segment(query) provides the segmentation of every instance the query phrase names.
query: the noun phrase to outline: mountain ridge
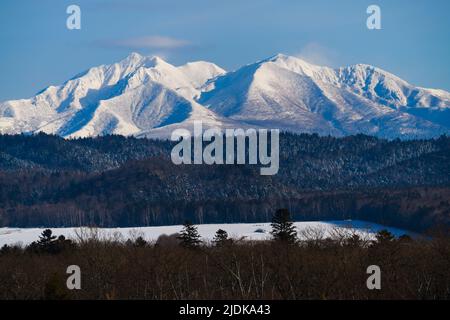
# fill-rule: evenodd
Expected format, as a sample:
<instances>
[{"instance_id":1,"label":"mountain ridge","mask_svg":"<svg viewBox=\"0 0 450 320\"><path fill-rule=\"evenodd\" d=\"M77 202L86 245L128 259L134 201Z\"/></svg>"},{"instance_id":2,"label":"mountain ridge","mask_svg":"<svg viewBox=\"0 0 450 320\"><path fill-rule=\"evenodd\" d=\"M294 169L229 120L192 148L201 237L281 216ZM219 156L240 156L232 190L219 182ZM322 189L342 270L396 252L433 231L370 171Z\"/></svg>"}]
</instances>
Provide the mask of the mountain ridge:
<instances>
[{"instance_id":1,"label":"mountain ridge","mask_svg":"<svg viewBox=\"0 0 450 320\"><path fill-rule=\"evenodd\" d=\"M428 138L450 133L450 93L443 90L417 87L384 70L365 64L359 64L334 69L315 65L298 58L281 54L275 55L229 72L210 62L197 61L175 66L156 56L148 57L132 52L128 57L116 63L94 67L73 77L59 86L50 86L28 99L13 100L0 103L0 133L29 133L42 132L72 138L112 134L168 138L173 130L180 127L192 130L193 121L204 121L204 127L235 128L262 127L298 133L316 133L323 135L343 136L360 133L378 136L384 138Z\"/></svg>"}]
</instances>

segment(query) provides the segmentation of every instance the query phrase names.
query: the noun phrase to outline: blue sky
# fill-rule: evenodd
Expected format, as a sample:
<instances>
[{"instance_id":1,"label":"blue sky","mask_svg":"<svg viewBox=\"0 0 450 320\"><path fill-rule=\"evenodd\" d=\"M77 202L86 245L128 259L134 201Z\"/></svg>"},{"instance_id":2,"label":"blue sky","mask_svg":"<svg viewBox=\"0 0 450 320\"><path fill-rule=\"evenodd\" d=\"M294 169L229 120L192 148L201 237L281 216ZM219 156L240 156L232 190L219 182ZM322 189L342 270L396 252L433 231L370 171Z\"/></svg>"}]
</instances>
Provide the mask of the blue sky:
<instances>
[{"instance_id":1,"label":"blue sky","mask_svg":"<svg viewBox=\"0 0 450 320\"><path fill-rule=\"evenodd\" d=\"M59 84L91 66L115 62L134 51L144 54L158 54L175 65L194 60L209 60L228 70L259 60L280 52L300 56L312 62L335 67L358 63L372 64L395 74L415 85L450 90L450 43L449 34L450 20L447 16L450 11L450 0L392 0L384 1L346 0L338 1L310 0L306 1L294 0L160 0L156 1L132 0L39 0L1 0L0 5L0 101L30 97L50 84ZM381 7L382 30L367 30L366 25L366 7L372 3ZM81 30L67 30L66 25L66 7L71 4L80 5L82 26Z\"/></svg>"}]
</instances>

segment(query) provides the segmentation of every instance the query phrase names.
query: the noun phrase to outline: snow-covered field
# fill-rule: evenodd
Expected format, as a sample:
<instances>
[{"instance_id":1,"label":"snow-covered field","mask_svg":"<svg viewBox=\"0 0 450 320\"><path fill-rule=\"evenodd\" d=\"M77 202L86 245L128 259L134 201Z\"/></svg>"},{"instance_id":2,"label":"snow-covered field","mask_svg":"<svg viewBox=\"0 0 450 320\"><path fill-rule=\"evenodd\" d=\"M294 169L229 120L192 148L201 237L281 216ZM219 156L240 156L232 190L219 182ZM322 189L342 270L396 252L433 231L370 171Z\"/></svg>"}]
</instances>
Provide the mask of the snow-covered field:
<instances>
[{"instance_id":1,"label":"snow-covered field","mask_svg":"<svg viewBox=\"0 0 450 320\"><path fill-rule=\"evenodd\" d=\"M411 233L407 231L358 220L344 220L346 221L306 222L296 222L295 224L300 238L311 237L326 237L336 233L349 235L356 233L364 238L373 238L375 233L382 229L386 229L398 236ZM182 225L173 225L171 226L143 227L133 228L101 228L97 229L79 228L52 228L54 235L62 235L75 240L82 236L83 238L95 235L100 238L107 239L114 238L120 240L132 239L141 236L147 240L153 241L163 234L169 235L181 231ZM227 231L230 237L237 239L259 240L270 239L270 223L236 223L234 224L210 224L198 225L199 232L205 241L209 241L213 239L215 233L219 228ZM15 244L26 245L36 240L45 228L0 228L0 246L7 244Z\"/></svg>"}]
</instances>

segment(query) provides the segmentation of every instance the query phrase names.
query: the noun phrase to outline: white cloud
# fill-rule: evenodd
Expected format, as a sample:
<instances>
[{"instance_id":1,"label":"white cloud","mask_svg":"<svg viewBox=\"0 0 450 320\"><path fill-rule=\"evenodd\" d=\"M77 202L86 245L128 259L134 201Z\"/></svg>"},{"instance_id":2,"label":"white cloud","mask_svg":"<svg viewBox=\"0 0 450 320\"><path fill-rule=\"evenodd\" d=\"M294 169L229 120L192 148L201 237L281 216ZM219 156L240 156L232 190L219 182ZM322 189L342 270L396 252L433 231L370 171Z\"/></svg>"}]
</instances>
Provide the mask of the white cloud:
<instances>
[{"instance_id":1,"label":"white cloud","mask_svg":"<svg viewBox=\"0 0 450 320\"><path fill-rule=\"evenodd\" d=\"M165 50L170 49L175 49L187 46L191 44L189 41L163 36L154 35L152 36L145 36L111 41L110 45L118 47L122 47L132 49L161 49Z\"/></svg>"}]
</instances>

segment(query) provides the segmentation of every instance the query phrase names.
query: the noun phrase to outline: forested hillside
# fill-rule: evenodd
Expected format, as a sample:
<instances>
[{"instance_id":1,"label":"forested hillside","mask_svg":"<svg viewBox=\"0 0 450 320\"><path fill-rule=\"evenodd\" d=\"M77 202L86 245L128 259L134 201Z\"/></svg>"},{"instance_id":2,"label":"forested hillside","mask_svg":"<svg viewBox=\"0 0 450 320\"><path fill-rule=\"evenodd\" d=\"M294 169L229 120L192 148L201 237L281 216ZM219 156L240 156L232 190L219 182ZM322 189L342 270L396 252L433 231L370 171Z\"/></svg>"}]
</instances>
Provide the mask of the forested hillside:
<instances>
[{"instance_id":1,"label":"forested hillside","mask_svg":"<svg viewBox=\"0 0 450 320\"><path fill-rule=\"evenodd\" d=\"M86 225L109 226L130 226L181 223L186 219L201 223L269 221L274 209L288 207L296 220L343 219L358 218L414 230L422 231L437 224L450 224L450 138L444 136L434 140L389 141L362 135L341 138L286 134L280 135L280 170L275 176L260 176L259 171L260 165L173 165L169 156L174 142L111 136L72 140L41 134L34 136L0 136L0 226L69 226Z\"/></svg>"}]
</instances>

